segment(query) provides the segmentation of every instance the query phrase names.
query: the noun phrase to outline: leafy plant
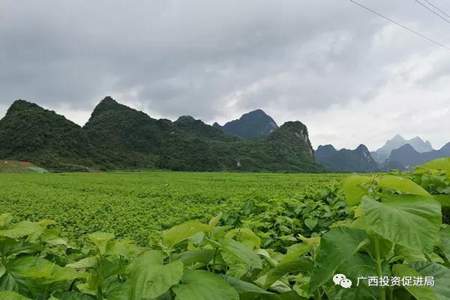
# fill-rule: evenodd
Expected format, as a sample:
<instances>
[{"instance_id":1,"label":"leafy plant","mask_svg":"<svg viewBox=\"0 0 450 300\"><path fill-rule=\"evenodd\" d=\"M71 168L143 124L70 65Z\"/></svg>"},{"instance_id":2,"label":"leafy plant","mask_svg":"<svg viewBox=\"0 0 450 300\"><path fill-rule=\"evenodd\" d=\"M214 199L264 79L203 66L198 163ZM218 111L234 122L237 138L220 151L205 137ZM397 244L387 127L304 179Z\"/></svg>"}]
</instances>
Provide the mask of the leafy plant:
<instances>
[{"instance_id":1,"label":"leafy plant","mask_svg":"<svg viewBox=\"0 0 450 300\"><path fill-rule=\"evenodd\" d=\"M233 213L225 215L223 219L223 224L235 226L246 226L258 232L262 239L263 246L272 248L285 253L287 247L296 243L301 242L303 237L317 236L328 231L335 222L347 220L351 215L344 200L344 196L337 185L330 185L319 189L315 189L295 199L280 200L275 203L265 203L257 204L253 202L246 202L240 209Z\"/></svg>"},{"instance_id":2,"label":"leafy plant","mask_svg":"<svg viewBox=\"0 0 450 300\"><path fill-rule=\"evenodd\" d=\"M405 288L388 286L377 288L370 288L366 283L355 288L338 290L331 284L326 284L335 273L346 274L353 282L357 282L359 277L365 274L372 274L379 278L403 275L427 275L413 268L418 263L434 263L443 262L443 257L436 249L443 241L440 233L442 221L441 204L422 188L406 178L389 175L384 175L372 178L350 177L344 183L344 189L349 203L354 205L355 215L355 220L343 227L338 227L325 234L322 239L315 264L311 286L331 299L400 299L406 299L397 295L404 292ZM406 292L417 299L446 299L450 296L446 291L439 288L430 289L417 287L415 288L406 288ZM442 263L443 277L450 273L449 267Z\"/></svg>"},{"instance_id":3,"label":"leafy plant","mask_svg":"<svg viewBox=\"0 0 450 300\"><path fill-rule=\"evenodd\" d=\"M436 198L442 204L443 222L450 225L450 158L443 158L431 161L417 168L410 178L420 185Z\"/></svg>"},{"instance_id":4,"label":"leafy plant","mask_svg":"<svg viewBox=\"0 0 450 300\"><path fill-rule=\"evenodd\" d=\"M293 197L249 201L207 221L195 219L162 230L149 246L139 246L130 240L118 239L111 233L97 232L85 236L82 247L75 246L60 235L53 222L45 220L38 222L23 221L15 222L9 214L0 215L0 299L52 299L86 300L99 299L111 300L134 299L182 300L221 299L225 300L340 299L438 300L450 298L450 227L442 223L442 204L436 197L445 196L446 171L433 163L410 174L363 176L348 176L340 186L332 185ZM368 276L380 279L394 277L432 277L435 285L421 286L384 285L372 287L367 280ZM335 274L346 274L347 286L341 287L332 282ZM437 175L439 184L426 177Z\"/></svg>"}]
</instances>

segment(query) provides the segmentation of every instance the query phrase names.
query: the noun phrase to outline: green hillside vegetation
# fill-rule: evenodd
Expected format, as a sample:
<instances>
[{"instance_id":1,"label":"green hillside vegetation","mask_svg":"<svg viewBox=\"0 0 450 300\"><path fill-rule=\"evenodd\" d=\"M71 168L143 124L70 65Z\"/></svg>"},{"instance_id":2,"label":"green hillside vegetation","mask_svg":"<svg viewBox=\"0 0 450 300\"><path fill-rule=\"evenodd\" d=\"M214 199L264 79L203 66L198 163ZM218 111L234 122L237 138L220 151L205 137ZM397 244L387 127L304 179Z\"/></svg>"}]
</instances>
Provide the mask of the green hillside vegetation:
<instances>
[{"instance_id":1,"label":"green hillside vegetation","mask_svg":"<svg viewBox=\"0 0 450 300\"><path fill-rule=\"evenodd\" d=\"M263 111L261 109L257 109L241 116L238 120L234 120L227 123L221 126L216 123L216 127L221 127L222 130L228 134L239 137L247 139L254 138L263 137L267 136L279 127L274 120Z\"/></svg>"},{"instance_id":2,"label":"green hillside vegetation","mask_svg":"<svg viewBox=\"0 0 450 300\"><path fill-rule=\"evenodd\" d=\"M299 122L288 122L265 137L257 139L244 139L225 134L221 129L207 124L188 116L181 117L175 122L163 119L156 120L146 114L123 105L106 96L96 107L86 125L82 128L54 112L46 110L34 104L19 100L14 103L0 122L0 159L29 161L48 169L59 171L75 171L133 169L165 169L183 171L285 171L315 172L323 170L315 161L306 126Z\"/></svg>"},{"instance_id":3,"label":"green hillside vegetation","mask_svg":"<svg viewBox=\"0 0 450 300\"><path fill-rule=\"evenodd\" d=\"M380 170L380 169L376 161L372 158L371 154L365 145L360 145L354 150L345 149L337 150L331 145L320 145L315 153L316 160L328 170L334 172L375 172Z\"/></svg>"},{"instance_id":4,"label":"green hillside vegetation","mask_svg":"<svg viewBox=\"0 0 450 300\"><path fill-rule=\"evenodd\" d=\"M48 169L71 170L84 170L86 167L94 165L95 151L81 127L52 111L45 110L37 105L21 100L17 100L9 109L5 117L0 122L0 160L9 160L28 161Z\"/></svg>"},{"instance_id":5,"label":"green hillside vegetation","mask_svg":"<svg viewBox=\"0 0 450 300\"><path fill-rule=\"evenodd\" d=\"M223 141L238 141L239 139L235 137L225 134L225 132L219 128L214 127L206 124L202 121L196 119L191 116L182 116L174 122L175 127L187 135L191 135L193 137L203 138L207 138L212 140Z\"/></svg>"},{"instance_id":6,"label":"green hillside vegetation","mask_svg":"<svg viewBox=\"0 0 450 300\"><path fill-rule=\"evenodd\" d=\"M97 105L92 114L90 119L84 127L84 131L89 138L89 140L98 152L102 154L102 160L96 161L99 165L104 166L109 169L120 168L155 168L157 164L158 158L155 153L160 149L163 137L169 135L173 128L171 122L154 120L144 113L140 112L118 103L111 98L107 97Z\"/></svg>"}]
</instances>

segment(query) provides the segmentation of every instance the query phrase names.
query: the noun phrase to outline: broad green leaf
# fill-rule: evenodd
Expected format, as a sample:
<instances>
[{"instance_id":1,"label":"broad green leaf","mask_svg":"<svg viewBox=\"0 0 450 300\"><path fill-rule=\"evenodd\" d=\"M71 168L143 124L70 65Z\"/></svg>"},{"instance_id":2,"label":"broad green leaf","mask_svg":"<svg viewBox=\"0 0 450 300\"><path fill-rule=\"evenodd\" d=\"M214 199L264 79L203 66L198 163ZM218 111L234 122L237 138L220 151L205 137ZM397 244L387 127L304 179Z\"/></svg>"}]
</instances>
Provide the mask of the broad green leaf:
<instances>
[{"instance_id":1,"label":"broad green leaf","mask_svg":"<svg viewBox=\"0 0 450 300\"><path fill-rule=\"evenodd\" d=\"M356 282L358 277L362 274L377 274L376 265L372 258L367 254L361 251L361 252L356 253L350 258L349 258L345 264L341 264L336 271L336 273L344 274L350 279Z\"/></svg>"},{"instance_id":2,"label":"broad green leaf","mask_svg":"<svg viewBox=\"0 0 450 300\"><path fill-rule=\"evenodd\" d=\"M225 238L233 239L253 249L258 249L260 248L261 240L251 229L247 228L237 228L239 229L234 229L229 231L225 236Z\"/></svg>"},{"instance_id":3,"label":"broad green leaf","mask_svg":"<svg viewBox=\"0 0 450 300\"><path fill-rule=\"evenodd\" d=\"M187 271L183 276L181 284L172 288L176 295L176 300L239 300L239 294L234 288L221 277L215 274L204 271Z\"/></svg>"},{"instance_id":4,"label":"broad green leaf","mask_svg":"<svg viewBox=\"0 0 450 300\"><path fill-rule=\"evenodd\" d=\"M106 252L107 255L119 256L123 257L128 258L128 259L136 256L142 251L141 248L136 245L133 241L127 240L114 240L108 244Z\"/></svg>"},{"instance_id":5,"label":"broad green leaf","mask_svg":"<svg viewBox=\"0 0 450 300\"><path fill-rule=\"evenodd\" d=\"M304 222L307 227L311 230L312 230L316 227L318 223L318 219L316 218L306 218Z\"/></svg>"},{"instance_id":6,"label":"broad green leaf","mask_svg":"<svg viewBox=\"0 0 450 300\"><path fill-rule=\"evenodd\" d=\"M402 259L404 263L410 263L420 261L426 261L428 260L424 253L421 249L405 247L399 244L395 245L395 257Z\"/></svg>"},{"instance_id":7,"label":"broad green leaf","mask_svg":"<svg viewBox=\"0 0 450 300\"><path fill-rule=\"evenodd\" d=\"M66 281L71 281L78 278L82 278L85 274L76 272L74 269L68 268L64 268L53 263L45 259L37 257L28 256L28 257L19 258L12 262L8 267L8 271L16 278L20 278L31 279L36 281L40 284L49 284L57 282Z\"/></svg>"},{"instance_id":8,"label":"broad green leaf","mask_svg":"<svg viewBox=\"0 0 450 300\"><path fill-rule=\"evenodd\" d=\"M358 205L360 202L363 196L367 194L368 192L366 185L370 184L374 180L370 177L353 175L346 178L343 181L342 187L345 195L345 199L348 205L351 206Z\"/></svg>"},{"instance_id":9,"label":"broad green leaf","mask_svg":"<svg viewBox=\"0 0 450 300\"><path fill-rule=\"evenodd\" d=\"M19 294L15 292L11 291L0 291L0 299L5 300L30 300L30 299Z\"/></svg>"},{"instance_id":10,"label":"broad green leaf","mask_svg":"<svg viewBox=\"0 0 450 300\"><path fill-rule=\"evenodd\" d=\"M232 239L225 239L222 244L221 253L222 257L230 268L229 274L235 275L237 277L241 277L250 270L255 269L262 269L262 262L260 258L254 251L243 244L236 241Z\"/></svg>"},{"instance_id":11,"label":"broad green leaf","mask_svg":"<svg viewBox=\"0 0 450 300\"><path fill-rule=\"evenodd\" d=\"M58 231L54 229L48 230L50 229L48 229L44 231L44 232L40 237L42 241L52 246L57 246L61 245L64 246L69 247L68 241L65 239L60 237Z\"/></svg>"},{"instance_id":12,"label":"broad green leaf","mask_svg":"<svg viewBox=\"0 0 450 300\"><path fill-rule=\"evenodd\" d=\"M368 197L364 197L361 206L364 212L362 219L365 227L381 236L385 239L409 248L431 251L438 241L438 233L442 220L440 203L431 198L413 195L406 195L388 196L386 195L381 203Z\"/></svg>"},{"instance_id":13,"label":"broad green leaf","mask_svg":"<svg viewBox=\"0 0 450 300\"><path fill-rule=\"evenodd\" d=\"M429 276L433 277L434 281L434 286L431 287L435 294L439 300L445 300L450 299L450 269L442 265L436 263L424 262L418 262L411 265L411 267L419 273L424 276Z\"/></svg>"},{"instance_id":14,"label":"broad green leaf","mask_svg":"<svg viewBox=\"0 0 450 300\"><path fill-rule=\"evenodd\" d=\"M202 232L210 232L212 227L210 225L204 224L198 221L194 220L195 221L189 221L182 224L181 225L177 225L167 230L162 233L163 244L169 248L171 248L177 244L183 241L188 239L197 233Z\"/></svg>"},{"instance_id":15,"label":"broad green leaf","mask_svg":"<svg viewBox=\"0 0 450 300\"><path fill-rule=\"evenodd\" d=\"M402 247L400 246L395 244L389 240L386 239L379 235L372 233L368 236L370 241L364 248L365 252L371 256L375 258L378 254L381 257L391 257L395 254L396 247Z\"/></svg>"},{"instance_id":16,"label":"broad green leaf","mask_svg":"<svg viewBox=\"0 0 450 300\"><path fill-rule=\"evenodd\" d=\"M311 250L316 246L314 243L306 243L305 242L301 243L295 244L289 247L288 247L286 255L284 255L280 261L280 264L287 263L298 260L299 258Z\"/></svg>"},{"instance_id":17,"label":"broad green leaf","mask_svg":"<svg viewBox=\"0 0 450 300\"><path fill-rule=\"evenodd\" d=\"M430 287L422 286L405 286L405 289L418 300L440 300L435 293ZM421 275L415 270L407 265L402 264L398 264L393 266L393 272L396 276L403 277L409 276L416 277Z\"/></svg>"},{"instance_id":18,"label":"broad green leaf","mask_svg":"<svg viewBox=\"0 0 450 300\"><path fill-rule=\"evenodd\" d=\"M105 254L109 242L115 238L114 234L110 233L100 232L97 232L93 233L88 235L88 236L91 241L95 244L100 254Z\"/></svg>"},{"instance_id":19,"label":"broad green leaf","mask_svg":"<svg viewBox=\"0 0 450 300\"><path fill-rule=\"evenodd\" d=\"M263 276L257 279L257 283L262 285L263 287L268 288L278 280L287 274L291 273L296 274L300 272L307 273L312 269L313 263L309 259L302 257L298 257L294 260L291 260L287 262L281 263L275 267L271 269L268 273Z\"/></svg>"},{"instance_id":20,"label":"broad green leaf","mask_svg":"<svg viewBox=\"0 0 450 300\"><path fill-rule=\"evenodd\" d=\"M23 221L11 226L11 228L2 230L0 230L0 236L8 237L9 238L13 239L17 239L28 236L33 236L37 237L44 232L45 228L46 227L44 227L38 223L27 221Z\"/></svg>"},{"instance_id":21,"label":"broad green leaf","mask_svg":"<svg viewBox=\"0 0 450 300\"><path fill-rule=\"evenodd\" d=\"M312 291L326 283L331 279L337 269L342 265L347 263L368 240L368 237L365 231L346 227L338 227L332 229L321 238L319 249L314 266L310 284Z\"/></svg>"},{"instance_id":22,"label":"broad green leaf","mask_svg":"<svg viewBox=\"0 0 450 300\"><path fill-rule=\"evenodd\" d=\"M276 281L271 287L271 290L280 294L285 294L291 291L292 291L292 289L290 285L285 281L279 280L280 281ZM262 296L266 297L270 297L273 295L262 295Z\"/></svg>"},{"instance_id":23,"label":"broad green leaf","mask_svg":"<svg viewBox=\"0 0 450 300\"><path fill-rule=\"evenodd\" d=\"M86 269L91 268L97 265L97 258L94 256L90 256L92 257L87 257L80 260L76 262L67 265L65 266L71 268L76 269Z\"/></svg>"},{"instance_id":24,"label":"broad green leaf","mask_svg":"<svg viewBox=\"0 0 450 300\"><path fill-rule=\"evenodd\" d=\"M193 235L189 238L189 242L193 245L199 246L197 245L199 245L203 242L205 238L205 234L203 232L199 232Z\"/></svg>"},{"instance_id":25,"label":"broad green leaf","mask_svg":"<svg viewBox=\"0 0 450 300\"><path fill-rule=\"evenodd\" d=\"M397 176L389 175L383 175L378 180L378 185L384 190L394 191L401 194L413 195L424 196L431 196L426 190L412 181L406 178Z\"/></svg>"},{"instance_id":26,"label":"broad green leaf","mask_svg":"<svg viewBox=\"0 0 450 300\"><path fill-rule=\"evenodd\" d=\"M228 276L224 276L224 279L232 286L237 290L239 294L247 293L256 294L274 294L252 283L244 281L241 280L233 277Z\"/></svg>"},{"instance_id":27,"label":"broad green leaf","mask_svg":"<svg viewBox=\"0 0 450 300\"><path fill-rule=\"evenodd\" d=\"M129 281L124 282L116 281L112 281L107 284L105 289L104 290L104 294L106 299L109 300L128 300L130 299L129 294L130 296L130 288Z\"/></svg>"},{"instance_id":28,"label":"broad green leaf","mask_svg":"<svg viewBox=\"0 0 450 300\"><path fill-rule=\"evenodd\" d=\"M129 299L133 300L150 299L154 299L164 294L173 286L179 283L183 275L183 265L179 260L163 266L163 257L161 252L155 251L149 251L135 259L135 260L130 268L131 275L129 281L129 289L130 287Z\"/></svg>"},{"instance_id":29,"label":"broad green leaf","mask_svg":"<svg viewBox=\"0 0 450 300\"><path fill-rule=\"evenodd\" d=\"M177 255L175 255L175 258L183 262L184 265L189 266L198 263L207 265L212 259L214 255L215 251L216 250L210 249L202 249L200 250L187 251Z\"/></svg>"}]
</instances>

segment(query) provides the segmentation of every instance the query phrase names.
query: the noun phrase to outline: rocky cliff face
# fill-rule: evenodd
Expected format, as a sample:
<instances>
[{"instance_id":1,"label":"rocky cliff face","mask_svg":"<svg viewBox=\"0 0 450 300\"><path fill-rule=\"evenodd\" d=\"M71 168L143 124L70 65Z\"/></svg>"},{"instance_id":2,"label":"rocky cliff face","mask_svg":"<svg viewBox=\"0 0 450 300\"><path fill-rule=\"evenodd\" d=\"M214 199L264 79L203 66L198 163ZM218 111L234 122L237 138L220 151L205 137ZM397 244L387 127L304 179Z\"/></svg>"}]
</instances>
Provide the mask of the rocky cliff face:
<instances>
[{"instance_id":1,"label":"rocky cliff face","mask_svg":"<svg viewBox=\"0 0 450 300\"><path fill-rule=\"evenodd\" d=\"M291 121L285 123L279 128L274 131L269 135L268 140L274 142L281 143L286 147L310 160L314 160L314 153L309 137L308 131L306 125L305 125L299 121Z\"/></svg>"}]
</instances>

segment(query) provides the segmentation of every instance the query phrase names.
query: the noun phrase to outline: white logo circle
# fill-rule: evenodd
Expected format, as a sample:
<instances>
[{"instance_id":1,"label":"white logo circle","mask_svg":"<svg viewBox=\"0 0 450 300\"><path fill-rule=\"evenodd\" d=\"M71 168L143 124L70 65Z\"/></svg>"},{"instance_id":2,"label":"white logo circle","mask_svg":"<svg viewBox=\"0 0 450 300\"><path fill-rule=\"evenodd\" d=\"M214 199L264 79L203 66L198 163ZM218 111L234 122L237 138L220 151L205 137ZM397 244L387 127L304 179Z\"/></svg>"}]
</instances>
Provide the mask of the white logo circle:
<instances>
[{"instance_id":1,"label":"white logo circle","mask_svg":"<svg viewBox=\"0 0 450 300\"><path fill-rule=\"evenodd\" d=\"M339 285L344 288L350 288L352 285L352 281L349 279L343 274L335 274L333 277L333 281L335 285Z\"/></svg>"}]
</instances>

